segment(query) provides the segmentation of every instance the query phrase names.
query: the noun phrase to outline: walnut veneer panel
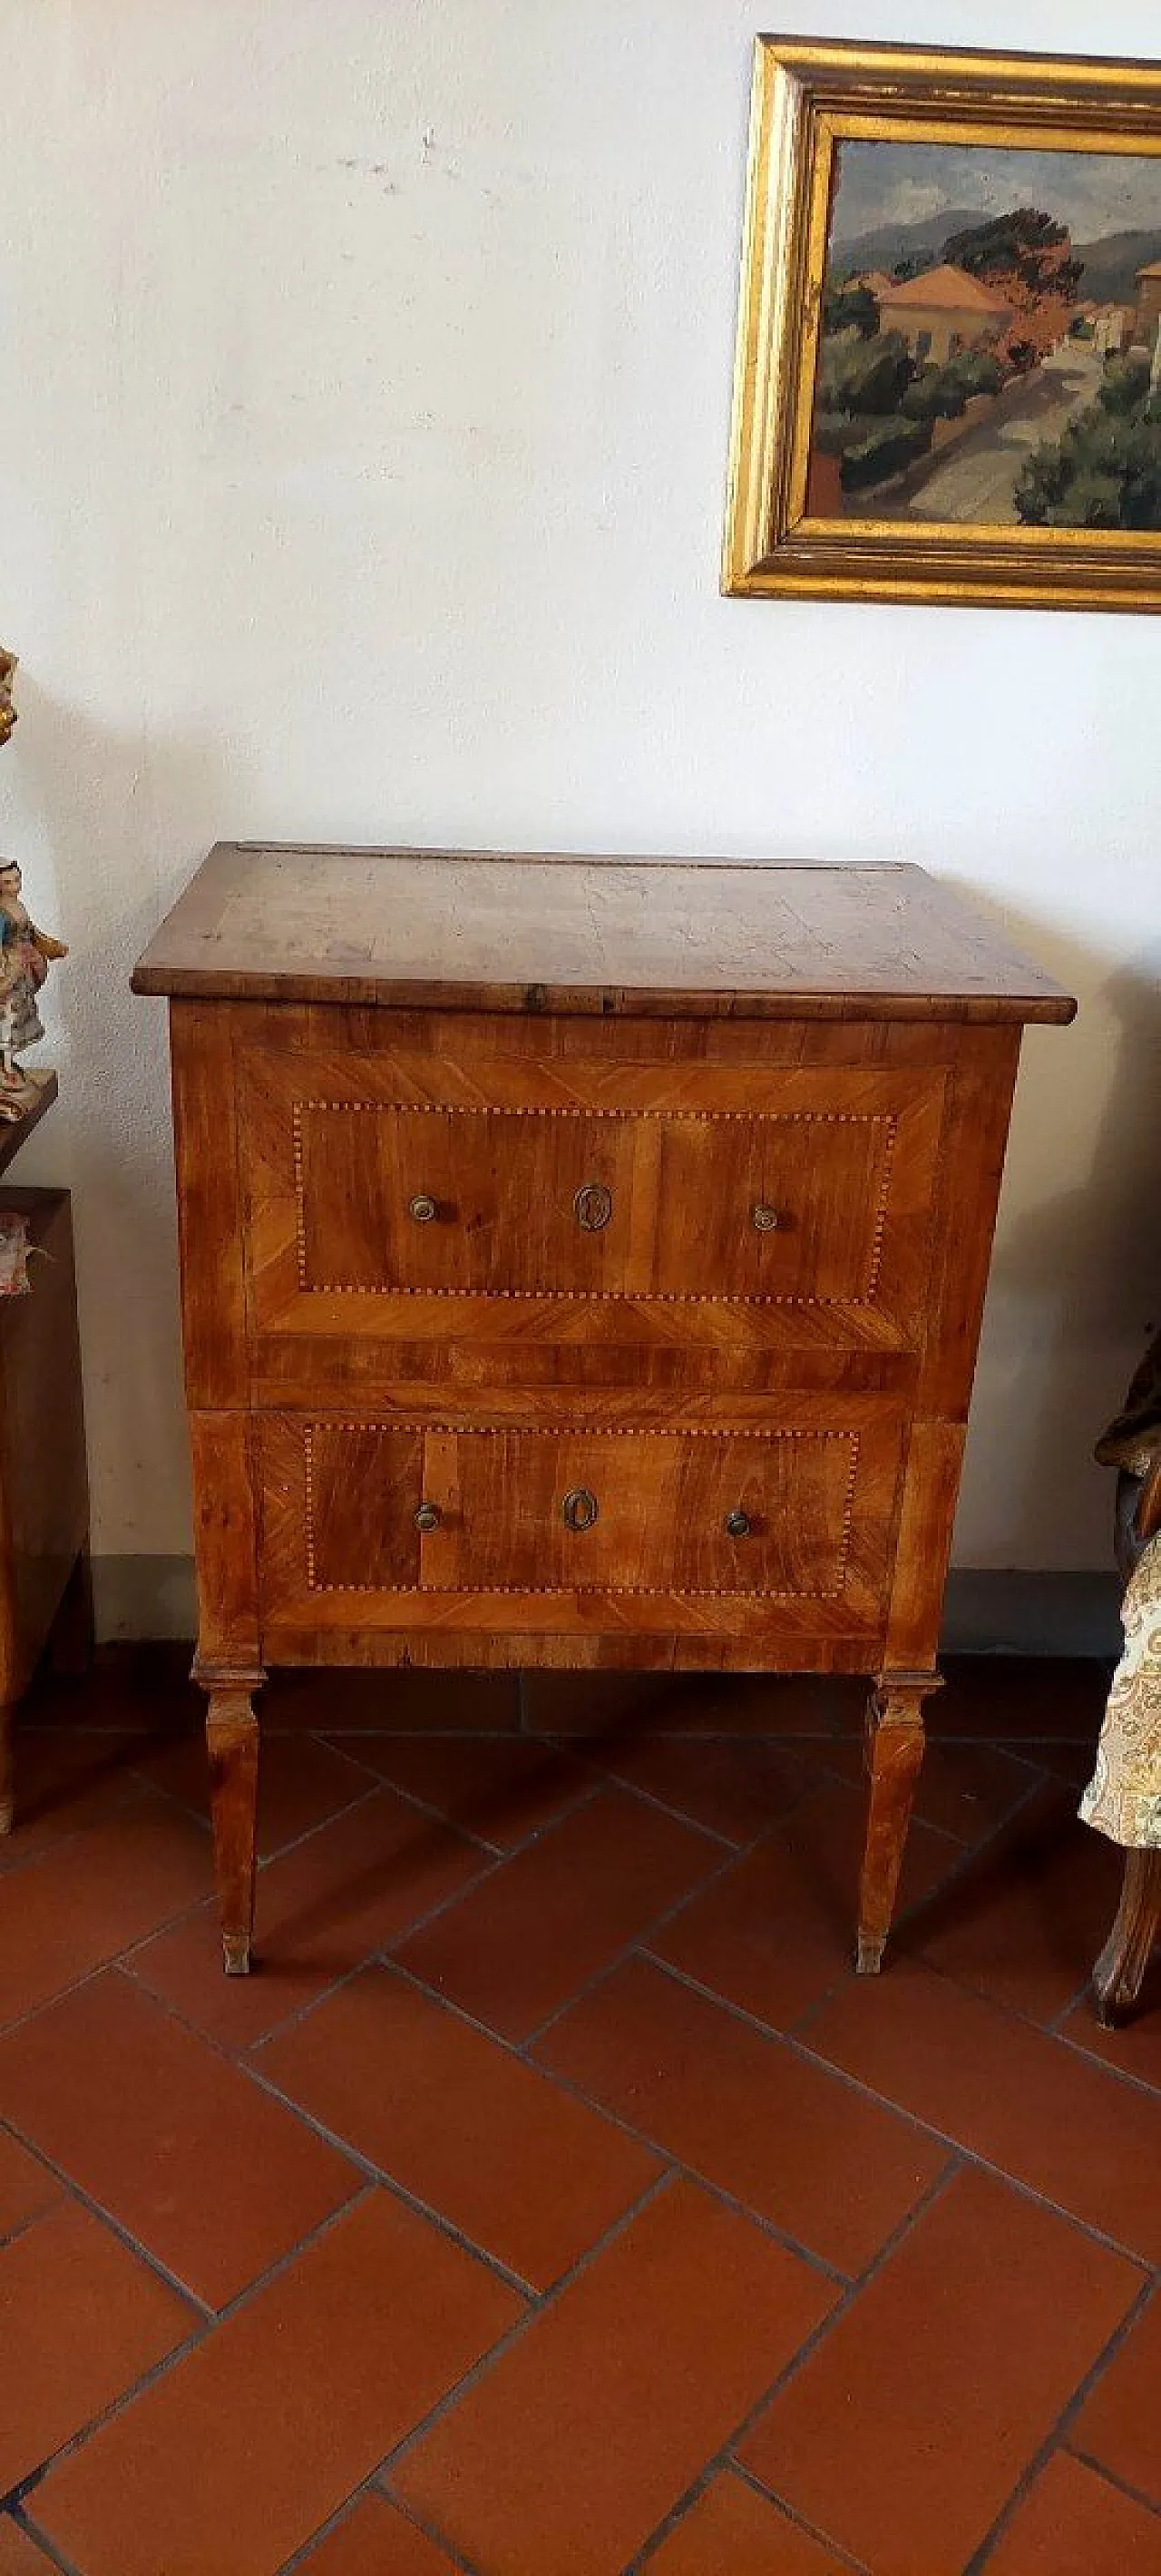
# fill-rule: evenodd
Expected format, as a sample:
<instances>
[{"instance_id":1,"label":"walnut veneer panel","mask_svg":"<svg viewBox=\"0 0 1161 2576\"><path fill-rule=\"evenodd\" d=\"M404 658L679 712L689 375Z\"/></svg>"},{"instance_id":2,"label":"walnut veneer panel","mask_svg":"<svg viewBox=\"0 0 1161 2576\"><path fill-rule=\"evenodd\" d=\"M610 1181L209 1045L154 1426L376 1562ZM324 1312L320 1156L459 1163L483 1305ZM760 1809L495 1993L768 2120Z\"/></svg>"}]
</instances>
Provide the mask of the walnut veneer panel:
<instances>
[{"instance_id":1,"label":"walnut veneer panel","mask_svg":"<svg viewBox=\"0 0 1161 2576\"><path fill-rule=\"evenodd\" d=\"M256 1332L341 1338L351 1355L362 1338L508 1339L512 1298L531 1308L515 1321L522 1345L580 1330L588 1341L673 1340L675 1321L656 1307L681 1304L680 1330L693 1339L777 1343L804 1318L810 1339L890 1349L915 1345L920 1329L945 1082L938 1070L745 1066L504 1053L489 1024L451 1023L439 1057L405 1049L327 1057L295 1046L247 1046L238 1061L248 1271Z\"/></svg>"},{"instance_id":2,"label":"walnut veneer panel","mask_svg":"<svg viewBox=\"0 0 1161 2576\"><path fill-rule=\"evenodd\" d=\"M832 1635L881 1627L901 1456L902 1422L897 1410L865 1402L848 1408L805 1401L780 1425L609 1432L585 1423L554 1431L266 1417L261 1425L263 1547L260 1583L264 1613L276 1622L424 1626L442 1623L587 1631L607 1615L619 1629L729 1628L740 1619L751 1636L821 1627Z\"/></svg>"}]
</instances>

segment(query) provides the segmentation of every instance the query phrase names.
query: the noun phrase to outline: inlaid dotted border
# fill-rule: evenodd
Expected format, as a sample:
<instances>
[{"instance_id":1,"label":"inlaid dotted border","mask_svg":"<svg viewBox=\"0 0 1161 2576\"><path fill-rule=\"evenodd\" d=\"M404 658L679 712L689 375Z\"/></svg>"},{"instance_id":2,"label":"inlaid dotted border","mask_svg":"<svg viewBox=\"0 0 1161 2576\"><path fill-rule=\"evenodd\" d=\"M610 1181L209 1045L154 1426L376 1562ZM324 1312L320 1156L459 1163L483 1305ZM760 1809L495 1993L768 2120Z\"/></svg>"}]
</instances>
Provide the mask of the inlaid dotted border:
<instances>
[{"instance_id":1,"label":"inlaid dotted border","mask_svg":"<svg viewBox=\"0 0 1161 2576\"><path fill-rule=\"evenodd\" d=\"M308 1591L326 1595L442 1594L571 1599L573 1595L755 1601L831 1600L840 1598L845 1588L853 1528L854 1501L860 1454L860 1433L835 1429L770 1429L748 1426L684 1426L496 1423L461 1423L397 1419L381 1422L363 1418L302 1424L305 1497L305 1548ZM320 1582L316 1571L314 1433L321 1426L329 1431L425 1434L486 1437L525 1436L558 1440L567 1438L742 1439L758 1442L844 1441L852 1452L843 1504L837 1581L833 1586L810 1589L732 1591L729 1587L680 1587L672 1585L575 1584L564 1587L486 1583L422 1585Z\"/></svg>"},{"instance_id":2,"label":"inlaid dotted border","mask_svg":"<svg viewBox=\"0 0 1161 2576\"><path fill-rule=\"evenodd\" d=\"M602 1108L471 1105L423 1102L413 1104L309 1098L293 1104L292 1122L297 1272L300 1294L319 1295L461 1299L482 1298L553 1303L612 1303L636 1305L783 1306L861 1310L874 1304L878 1289L898 1120L889 1112L626 1110ZM342 1281L311 1282L307 1255L303 1133L304 1113L342 1111L392 1116L525 1117L619 1120L624 1123L871 1125L885 1129L880 1190L876 1204L867 1281L860 1296L826 1297L801 1292L724 1294L593 1289L416 1287L389 1283L362 1286Z\"/></svg>"}]
</instances>

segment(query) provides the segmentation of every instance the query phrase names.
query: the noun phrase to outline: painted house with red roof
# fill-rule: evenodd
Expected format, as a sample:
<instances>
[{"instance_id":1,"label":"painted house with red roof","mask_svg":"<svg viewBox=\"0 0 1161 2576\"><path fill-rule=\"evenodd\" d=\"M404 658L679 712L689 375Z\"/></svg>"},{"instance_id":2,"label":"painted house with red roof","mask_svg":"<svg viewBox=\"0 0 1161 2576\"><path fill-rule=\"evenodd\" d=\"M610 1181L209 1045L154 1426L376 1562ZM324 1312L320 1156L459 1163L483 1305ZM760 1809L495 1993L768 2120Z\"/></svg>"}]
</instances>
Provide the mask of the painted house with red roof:
<instances>
[{"instance_id":1,"label":"painted house with red roof","mask_svg":"<svg viewBox=\"0 0 1161 2576\"><path fill-rule=\"evenodd\" d=\"M878 294L881 329L900 333L917 361L944 365L964 348L974 348L998 339L1013 318L1013 308L990 286L961 269L946 262L904 283L892 283Z\"/></svg>"}]
</instances>

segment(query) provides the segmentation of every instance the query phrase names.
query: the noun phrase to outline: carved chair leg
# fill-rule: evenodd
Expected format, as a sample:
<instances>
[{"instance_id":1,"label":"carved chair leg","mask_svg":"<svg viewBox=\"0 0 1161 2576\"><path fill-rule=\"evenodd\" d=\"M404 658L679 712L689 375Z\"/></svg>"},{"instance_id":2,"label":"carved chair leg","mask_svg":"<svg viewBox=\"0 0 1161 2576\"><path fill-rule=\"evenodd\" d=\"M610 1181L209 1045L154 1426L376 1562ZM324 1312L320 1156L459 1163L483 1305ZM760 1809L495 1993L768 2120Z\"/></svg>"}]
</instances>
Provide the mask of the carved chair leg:
<instances>
[{"instance_id":1,"label":"carved chair leg","mask_svg":"<svg viewBox=\"0 0 1161 2576\"><path fill-rule=\"evenodd\" d=\"M206 1731L209 1760L216 1878L222 1933L224 1971L228 1976L249 1974L254 1910L259 1726L250 1694L258 1679L222 1684L201 1675L209 1696Z\"/></svg>"},{"instance_id":2,"label":"carved chair leg","mask_svg":"<svg viewBox=\"0 0 1161 2576\"><path fill-rule=\"evenodd\" d=\"M1161 1935L1161 1849L1127 1850L1118 1911L1107 1941L1093 1971L1093 1995L1097 2020L1106 2027L1113 2027L1133 2011L1154 1944Z\"/></svg>"},{"instance_id":3,"label":"carved chair leg","mask_svg":"<svg viewBox=\"0 0 1161 2576\"><path fill-rule=\"evenodd\" d=\"M14 1819L14 1732L15 1710L13 1704L0 1704L0 1835L8 1835L12 1831Z\"/></svg>"},{"instance_id":4,"label":"carved chair leg","mask_svg":"<svg viewBox=\"0 0 1161 2576\"><path fill-rule=\"evenodd\" d=\"M924 1754L923 1698L939 1686L939 1677L931 1675L884 1676L871 1698L867 1713L865 1751L870 1786L866 1835L860 1887L857 1968L859 1974L878 1974L893 1914L914 1792Z\"/></svg>"}]
</instances>

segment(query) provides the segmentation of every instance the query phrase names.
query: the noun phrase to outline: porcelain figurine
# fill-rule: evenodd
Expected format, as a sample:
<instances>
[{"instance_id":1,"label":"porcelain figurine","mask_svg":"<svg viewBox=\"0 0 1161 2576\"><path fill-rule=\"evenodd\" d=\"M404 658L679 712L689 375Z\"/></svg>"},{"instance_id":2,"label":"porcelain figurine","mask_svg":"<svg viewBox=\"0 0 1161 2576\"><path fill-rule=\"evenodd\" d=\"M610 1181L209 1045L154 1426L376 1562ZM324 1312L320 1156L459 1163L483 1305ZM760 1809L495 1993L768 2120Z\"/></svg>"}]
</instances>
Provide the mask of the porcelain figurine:
<instances>
[{"instance_id":1,"label":"porcelain figurine","mask_svg":"<svg viewBox=\"0 0 1161 2576\"><path fill-rule=\"evenodd\" d=\"M67 956L68 946L32 923L21 897L22 877L18 862L0 860L0 1118L10 1122L24 1114L49 1076L26 1072L17 1061L17 1053L44 1038L37 1004L38 991L45 980L50 962Z\"/></svg>"}]
</instances>

